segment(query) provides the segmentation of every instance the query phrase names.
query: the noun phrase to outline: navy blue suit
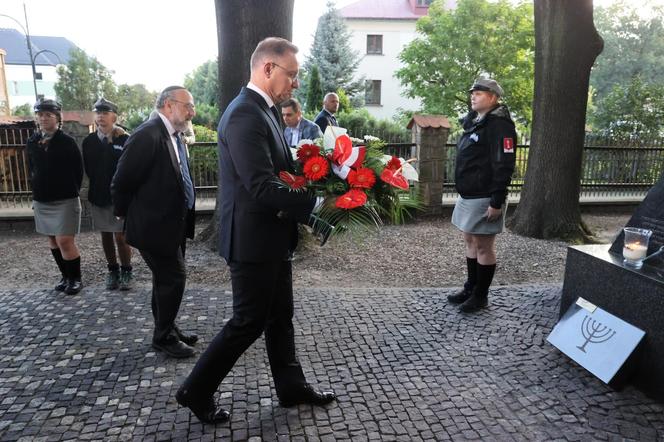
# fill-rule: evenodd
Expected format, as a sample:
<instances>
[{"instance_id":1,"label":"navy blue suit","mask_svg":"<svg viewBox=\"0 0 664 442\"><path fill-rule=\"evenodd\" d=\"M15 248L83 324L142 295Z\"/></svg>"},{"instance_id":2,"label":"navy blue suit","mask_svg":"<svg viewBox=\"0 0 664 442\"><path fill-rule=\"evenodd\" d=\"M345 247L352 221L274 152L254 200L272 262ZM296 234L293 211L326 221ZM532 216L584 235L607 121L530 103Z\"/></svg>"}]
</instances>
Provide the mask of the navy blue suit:
<instances>
[{"instance_id":1,"label":"navy blue suit","mask_svg":"<svg viewBox=\"0 0 664 442\"><path fill-rule=\"evenodd\" d=\"M283 399L306 384L294 347L292 278L290 257L297 243L297 221L307 222L316 198L305 192L294 192L275 181L280 171L293 171L293 161L278 120L261 95L250 89L244 88L224 112L218 127L219 171L221 192L220 211L219 253L229 263L233 292L233 315L202 355L183 385L189 397L205 400L211 398L221 382L241 355L264 331L270 364L278 396Z\"/></svg>"}]
</instances>

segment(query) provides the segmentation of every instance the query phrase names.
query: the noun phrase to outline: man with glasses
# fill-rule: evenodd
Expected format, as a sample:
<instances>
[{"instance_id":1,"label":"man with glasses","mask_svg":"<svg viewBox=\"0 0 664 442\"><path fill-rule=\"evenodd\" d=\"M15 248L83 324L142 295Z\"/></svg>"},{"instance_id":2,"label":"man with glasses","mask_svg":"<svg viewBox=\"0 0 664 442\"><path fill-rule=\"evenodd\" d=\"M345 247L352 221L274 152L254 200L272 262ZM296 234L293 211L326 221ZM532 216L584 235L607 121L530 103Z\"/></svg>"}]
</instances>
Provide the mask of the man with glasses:
<instances>
[{"instance_id":1,"label":"man with glasses","mask_svg":"<svg viewBox=\"0 0 664 442\"><path fill-rule=\"evenodd\" d=\"M188 153L181 138L182 133L196 113L192 95L182 86L172 86L163 90L157 99L156 108L158 115L142 124L127 140L111 185L111 191L115 215L125 219L126 242L138 249L153 274L152 309L155 324L152 345L155 349L173 358L186 358L194 355L193 345L197 342L197 335L184 333L175 323L185 287L186 277L184 258L186 238L193 238L195 194L189 168Z\"/></svg>"},{"instance_id":2,"label":"man with glasses","mask_svg":"<svg viewBox=\"0 0 664 442\"><path fill-rule=\"evenodd\" d=\"M297 146L300 140L305 139L314 140L323 136L319 127L311 121L303 118L300 104L294 97L281 103L282 116L286 127L284 133L287 143L293 147Z\"/></svg>"},{"instance_id":3,"label":"man with glasses","mask_svg":"<svg viewBox=\"0 0 664 442\"><path fill-rule=\"evenodd\" d=\"M290 149L283 135L276 106L291 97L293 89L298 87L297 47L285 39L272 37L260 42L251 57L251 78L249 83L229 105L219 122L220 206L219 252L229 265L233 292L233 315L202 355L176 395L176 401L188 408L204 423L218 423L228 420L229 412L215 406L214 394L239 357L264 333L268 356L278 398L282 406L289 407L304 403L322 405L335 401L334 393L316 391L307 383L295 353L293 318L293 302L291 258L298 238L297 222L308 223L317 199L307 192L292 192L276 178L281 171L294 172Z\"/></svg>"}]
</instances>

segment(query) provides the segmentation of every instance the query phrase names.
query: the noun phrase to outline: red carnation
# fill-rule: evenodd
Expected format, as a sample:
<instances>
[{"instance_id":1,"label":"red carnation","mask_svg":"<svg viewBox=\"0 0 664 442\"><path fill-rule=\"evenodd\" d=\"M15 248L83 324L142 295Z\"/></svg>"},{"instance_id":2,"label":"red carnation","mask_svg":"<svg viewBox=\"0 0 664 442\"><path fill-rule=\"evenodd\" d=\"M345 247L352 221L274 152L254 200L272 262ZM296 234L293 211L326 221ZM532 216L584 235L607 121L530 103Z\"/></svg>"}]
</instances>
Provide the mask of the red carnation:
<instances>
[{"instance_id":1,"label":"red carnation","mask_svg":"<svg viewBox=\"0 0 664 442\"><path fill-rule=\"evenodd\" d=\"M372 170L368 168L358 168L360 169L350 171L347 177L348 182L352 187L357 188L364 188L368 189L372 187L375 183L376 179L374 174Z\"/></svg>"},{"instance_id":2,"label":"red carnation","mask_svg":"<svg viewBox=\"0 0 664 442\"><path fill-rule=\"evenodd\" d=\"M297 157L300 162L305 163L309 158L321 155L320 154L320 147L316 145L310 144L304 144L298 149L296 153Z\"/></svg>"},{"instance_id":3,"label":"red carnation","mask_svg":"<svg viewBox=\"0 0 664 442\"><path fill-rule=\"evenodd\" d=\"M337 208L346 209L351 209L362 206L366 203L367 199L367 195L364 191L357 189L351 189L346 193L338 197L335 204Z\"/></svg>"},{"instance_id":4,"label":"red carnation","mask_svg":"<svg viewBox=\"0 0 664 442\"><path fill-rule=\"evenodd\" d=\"M304 187L306 184L306 180L304 176L298 176L293 174L286 171L281 171L279 174L279 178L283 181L292 189L298 189Z\"/></svg>"},{"instance_id":5,"label":"red carnation","mask_svg":"<svg viewBox=\"0 0 664 442\"><path fill-rule=\"evenodd\" d=\"M329 170L329 165L327 160L321 156L314 156L307 160L304 166L304 174L308 179L313 181L317 181L324 177L328 174Z\"/></svg>"},{"instance_id":6,"label":"red carnation","mask_svg":"<svg viewBox=\"0 0 664 442\"><path fill-rule=\"evenodd\" d=\"M392 156L392 157L388 162L386 166L386 169L394 170L398 170L401 166L401 161L396 156Z\"/></svg>"},{"instance_id":7,"label":"red carnation","mask_svg":"<svg viewBox=\"0 0 664 442\"><path fill-rule=\"evenodd\" d=\"M381 174L381 180L396 187L404 190L408 190L409 186L408 182L400 171L395 170L391 170L386 167Z\"/></svg>"}]
</instances>

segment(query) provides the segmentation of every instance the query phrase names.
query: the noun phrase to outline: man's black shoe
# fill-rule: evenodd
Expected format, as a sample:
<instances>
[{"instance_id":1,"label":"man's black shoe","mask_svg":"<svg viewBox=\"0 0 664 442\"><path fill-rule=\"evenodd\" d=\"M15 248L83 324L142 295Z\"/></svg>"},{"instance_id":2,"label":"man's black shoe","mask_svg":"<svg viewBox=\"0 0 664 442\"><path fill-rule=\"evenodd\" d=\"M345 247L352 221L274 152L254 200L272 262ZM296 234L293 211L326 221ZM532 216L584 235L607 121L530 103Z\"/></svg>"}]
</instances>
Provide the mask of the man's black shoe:
<instances>
[{"instance_id":1,"label":"man's black shoe","mask_svg":"<svg viewBox=\"0 0 664 442\"><path fill-rule=\"evenodd\" d=\"M484 296L473 293L460 307L460 311L466 313L470 313L475 312L488 306L488 298L485 294Z\"/></svg>"},{"instance_id":2,"label":"man's black shoe","mask_svg":"<svg viewBox=\"0 0 664 442\"><path fill-rule=\"evenodd\" d=\"M59 282L54 288L55 291L62 292L66 289L67 285L67 278L63 277L62 278Z\"/></svg>"},{"instance_id":3,"label":"man's black shoe","mask_svg":"<svg viewBox=\"0 0 664 442\"><path fill-rule=\"evenodd\" d=\"M212 424L222 423L228 421L230 417L230 413L224 409L215 407L214 398L210 398L202 403L197 403L189 398L187 396L187 391L181 387L175 395L176 401L182 406L190 409L193 414L203 423Z\"/></svg>"},{"instance_id":4,"label":"man's black shoe","mask_svg":"<svg viewBox=\"0 0 664 442\"><path fill-rule=\"evenodd\" d=\"M182 342L178 340L174 340L170 343L160 343L153 341L152 343L152 347L157 350L162 352L169 356L176 358L184 358L193 357L195 354L194 349Z\"/></svg>"},{"instance_id":5,"label":"man's black shoe","mask_svg":"<svg viewBox=\"0 0 664 442\"><path fill-rule=\"evenodd\" d=\"M179 340L186 344L186 345L191 346L195 345L198 341L198 337L196 334L183 332L177 325L175 326L174 327L174 331L177 336Z\"/></svg>"},{"instance_id":6,"label":"man's black shoe","mask_svg":"<svg viewBox=\"0 0 664 442\"><path fill-rule=\"evenodd\" d=\"M83 287L83 285L80 279L70 278L67 280L67 284L64 290L64 292L68 295L74 295L80 292Z\"/></svg>"},{"instance_id":7,"label":"man's black shoe","mask_svg":"<svg viewBox=\"0 0 664 442\"><path fill-rule=\"evenodd\" d=\"M314 390L310 385L306 385L303 389L289 397L279 399L280 405L284 407L291 407L300 404L308 404L322 406L330 403L336 400L336 395L331 391L327 391L319 392Z\"/></svg>"},{"instance_id":8,"label":"man's black shoe","mask_svg":"<svg viewBox=\"0 0 664 442\"><path fill-rule=\"evenodd\" d=\"M470 298L472 294L472 292L464 288L456 294L450 295L449 294L447 298L450 303L459 304L464 302Z\"/></svg>"}]
</instances>

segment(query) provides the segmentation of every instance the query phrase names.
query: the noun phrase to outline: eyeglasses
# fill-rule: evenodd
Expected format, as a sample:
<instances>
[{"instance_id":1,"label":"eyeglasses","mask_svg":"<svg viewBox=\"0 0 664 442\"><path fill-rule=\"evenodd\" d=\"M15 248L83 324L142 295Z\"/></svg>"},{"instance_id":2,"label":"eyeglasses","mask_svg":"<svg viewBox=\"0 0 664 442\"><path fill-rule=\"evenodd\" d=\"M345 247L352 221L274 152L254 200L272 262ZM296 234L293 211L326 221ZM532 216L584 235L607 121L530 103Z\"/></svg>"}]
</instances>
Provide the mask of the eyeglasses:
<instances>
[{"instance_id":1,"label":"eyeglasses","mask_svg":"<svg viewBox=\"0 0 664 442\"><path fill-rule=\"evenodd\" d=\"M272 65L276 67L281 68L285 72L287 76L291 81L293 83L298 82L299 80L298 75L299 73L297 71L294 73L290 71L276 63L272 62L271 63Z\"/></svg>"},{"instance_id":2,"label":"eyeglasses","mask_svg":"<svg viewBox=\"0 0 664 442\"><path fill-rule=\"evenodd\" d=\"M186 108L192 111L195 111L195 105L191 103L187 102L185 102L171 98L169 98L170 100L171 101L179 103L185 105Z\"/></svg>"}]
</instances>

